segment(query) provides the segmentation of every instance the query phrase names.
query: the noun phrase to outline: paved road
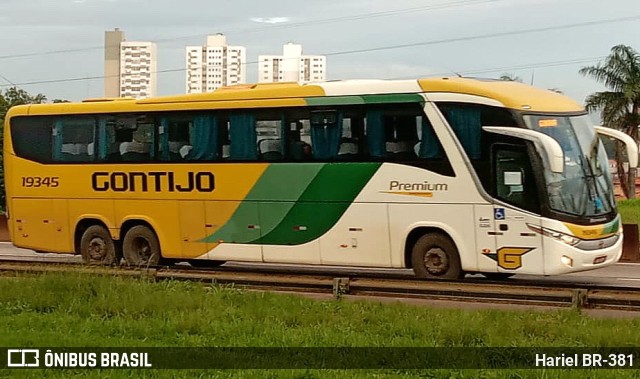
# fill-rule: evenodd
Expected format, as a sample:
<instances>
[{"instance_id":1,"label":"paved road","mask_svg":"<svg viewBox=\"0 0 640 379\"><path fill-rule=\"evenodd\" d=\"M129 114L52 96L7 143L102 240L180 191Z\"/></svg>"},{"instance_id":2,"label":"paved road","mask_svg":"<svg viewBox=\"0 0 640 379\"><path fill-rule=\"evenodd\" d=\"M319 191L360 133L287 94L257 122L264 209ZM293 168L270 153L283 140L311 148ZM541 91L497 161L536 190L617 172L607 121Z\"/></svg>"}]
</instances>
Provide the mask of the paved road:
<instances>
[{"instance_id":1,"label":"paved road","mask_svg":"<svg viewBox=\"0 0 640 379\"><path fill-rule=\"evenodd\" d=\"M519 281L539 281L545 283L595 284L608 286L640 288L640 264L630 263L621 263L596 270L551 277L528 275L517 275L508 280ZM259 268L277 271L294 269L299 272L318 273L322 274L331 273L337 276L355 273L393 274L412 277L412 270L384 269L373 269L342 267L311 266L251 263L229 262L224 267L237 268ZM29 250L17 248L7 242L0 242L0 259L18 259L28 261L81 262L81 257L65 254L42 254ZM474 277L482 278L479 275Z\"/></svg>"}]
</instances>

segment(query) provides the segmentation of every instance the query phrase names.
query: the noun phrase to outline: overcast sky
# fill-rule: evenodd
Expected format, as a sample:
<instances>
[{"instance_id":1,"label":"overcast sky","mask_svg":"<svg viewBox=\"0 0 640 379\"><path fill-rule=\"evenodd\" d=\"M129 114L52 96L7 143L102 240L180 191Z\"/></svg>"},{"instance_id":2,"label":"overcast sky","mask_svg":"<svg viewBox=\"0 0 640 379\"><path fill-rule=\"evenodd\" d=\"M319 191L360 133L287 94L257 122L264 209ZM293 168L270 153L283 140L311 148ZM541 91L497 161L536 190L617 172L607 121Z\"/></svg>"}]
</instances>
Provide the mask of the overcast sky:
<instances>
[{"instance_id":1,"label":"overcast sky","mask_svg":"<svg viewBox=\"0 0 640 379\"><path fill-rule=\"evenodd\" d=\"M580 76L577 71L583 66L595 64L608 54L611 47L617 44L627 44L640 51L640 0L285 0L259 1L254 0L0 0L0 89L6 89L12 82L32 94L41 93L48 97L73 100L103 96L103 74L104 49L104 32L117 27L124 31L127 41L156 41L158 49L158 71L167 71L158 75L158 95L185 93L185 45L204 45L207 34L224 33L230 45L241 45L247 48L248 82L257 81L256 59L259 54L281 54L283 44L287 42L301 43L305 54L327 54L328 79L380 78L385 79L461 74L467 76L498 77L507 72L539 87L559 89L580 102L590 93L604 89L591 79ZM61 82L45 82L68 79Z\"/></svg>"}]
</instances>

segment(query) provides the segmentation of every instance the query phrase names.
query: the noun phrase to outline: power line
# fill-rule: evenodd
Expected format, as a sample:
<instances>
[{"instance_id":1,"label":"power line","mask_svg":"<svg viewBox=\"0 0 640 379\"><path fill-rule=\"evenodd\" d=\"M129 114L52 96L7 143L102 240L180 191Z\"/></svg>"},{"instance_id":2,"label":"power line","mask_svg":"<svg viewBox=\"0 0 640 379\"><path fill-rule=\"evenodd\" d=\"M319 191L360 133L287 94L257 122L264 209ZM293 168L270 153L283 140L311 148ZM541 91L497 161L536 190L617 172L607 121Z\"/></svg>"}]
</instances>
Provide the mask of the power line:
<instances>
[{"instance_id":1,"label":"power line","mask_svg":"<svg viewBox=\"0 0 640 379\"><path fill-rule=\"evenodd\" d=\"M336 22L359 20L373 18L392 16L409 13L446 9L464 6L504 1L506 0L461 0L454 2L418 7L407 8L348 16L344 16L313 20L303 22L278 24L267 27L244 29L233 31L232 29L228 35L238 35L268 31L275 29L283 29L303 27ZM31 57L35 56L59 54L72 53L103 49L105 46L93 46L91 47L56 50L6 55L0 56L0 60ZM169 42L207 36L208 34L193 35L154 40L157 43Z\"/></svg>"},{"instance_id":2,"label":"power line","mask_svg":"<svg viewBox=\"0 0 640 379\"><path fill-rule=\"evenodd\" d=\"M500 32L474 36L460 37L411 43L369 48L365 49L349 50L328 53L319 55L333 56L364 53L369 52L413 47L430 45L451 43L491 38L534 33L598 25L615 22L622 22L640 19L640 15L632 16L570 24L520 30L508 32ZM103 75L101 76L92 76L73 78L45 80L25 82L15 84L24 86L29 85L58 83L87 80L103 79L107 77ZM160 74L172 72L183 72L187 70L186 68L159 70L154 72ZM257 61L246 62L247 65L260 63ZM115 75L112 77L120 77ZM1 87L7 85L0 85Z\"/></svg>"},{"instance_id":3,"label":"power line","mask_svg":"<svg viewBox=\"0 0 640 379\"><path fill-rule=\"evenodd\" d=\"M16 86L15 83L14 83L6 77L5 76L0 74L0 78L1 78L7 82L11 85L15 87Z\"/></svg>"},{"instance_id":4,"label":"power line","mask_svg":"<svg viewBox=\"0 0 640 379\"><path fill-rule=\"evenodd\" d=\"M504 72L514 70L533 69L538 68L560 66L585 63L597 62L607 57L605 56L597 56L595 57L570 59L554 61L507 66L496 67L480 69L466 70L460 70L459 73L467 76L486 73L499 72ZM388 78L392 80L411 79L416 77L435 76L433 77L451 75L453 71L446 71L444 72L426 74L416 74L408 76L403 76Z\"/></svg>"},{"instance_id":5,"label":"power line","mask_svg":"<svg viewBox=\"0 0 640 379\"><path fill-rule=\"evenodd\" d=\"M420 42L371 48L356 50L341 51L328 53L322 55L330 56L334 56L359 53L388 50L422 46L437 44L460 42L499 37L515 35L536 33L557 30L584 27L616 22L623 22L636 20L640 19L640 15L585 22L572 24L527 29L511 32L499 32L475 36L460 37L445 39Z\"/></svg>"}]
</instances>

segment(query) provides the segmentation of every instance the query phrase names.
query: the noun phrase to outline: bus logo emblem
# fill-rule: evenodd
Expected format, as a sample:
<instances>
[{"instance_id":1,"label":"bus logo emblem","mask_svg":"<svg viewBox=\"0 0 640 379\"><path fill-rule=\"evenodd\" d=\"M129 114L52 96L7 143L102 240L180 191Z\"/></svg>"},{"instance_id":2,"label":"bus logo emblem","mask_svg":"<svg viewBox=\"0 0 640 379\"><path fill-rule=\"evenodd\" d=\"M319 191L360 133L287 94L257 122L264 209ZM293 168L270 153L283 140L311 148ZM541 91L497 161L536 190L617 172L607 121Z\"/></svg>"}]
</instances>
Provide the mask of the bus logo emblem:
<instances>
[{"instance_id":1,"label":"bus logo emblem","mask_svg":"<svg viewBox=\"0 0 640 379\"><path fill-rule=\"evenodd\" d=\"M514 270L518 269L522 267L522 256L536 248L522 247L501 247L494 253L482 253L493 260L497 261L499 267L503 269L510 270Z\"/></svg>"}]
</instances>

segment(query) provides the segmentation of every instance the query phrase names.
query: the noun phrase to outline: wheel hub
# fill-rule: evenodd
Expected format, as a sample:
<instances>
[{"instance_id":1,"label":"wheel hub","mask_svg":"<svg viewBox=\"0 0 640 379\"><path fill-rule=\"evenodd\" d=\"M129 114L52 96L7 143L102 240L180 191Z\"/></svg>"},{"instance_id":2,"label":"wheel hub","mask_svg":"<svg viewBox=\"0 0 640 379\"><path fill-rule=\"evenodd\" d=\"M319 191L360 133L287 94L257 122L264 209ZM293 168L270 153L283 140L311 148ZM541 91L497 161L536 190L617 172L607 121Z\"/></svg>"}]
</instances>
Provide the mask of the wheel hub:
<instances>
[{"instance_id":1,"label":"wheel hub","mask_svg":"<svg viewBox=\"0 0 640 379\"><path fill-rule=\"evenodd\" d=\"M144 238L136 238L134 241L135 250L141 261L144 264L148 263L152 255L151 247L148 241Z\"/></svg>"},{"instance_id":2,"label":"wheel hub","mask_svg":"<svg viewBox=\"0 0 640 379\"><path fill-rule=\"evenodd\" d=\"M90 240L88 252L89 250L90 259L95 260L102 260L106 255L106 243L101 237L95 237Z\"/></svg>"},{"instance_id":3,"label":"wheel hub","mask_svg":"<svg viewBox=\"0 0 640 379\"><path fill-rule=\"evenodd\" d=\"M424 264L427 271L433 275L441 275L447 272L449 268L449 260L448 256L444 250L438 247L433 247L427 251L424 257Z\"/></svg>"}]
</instances>

